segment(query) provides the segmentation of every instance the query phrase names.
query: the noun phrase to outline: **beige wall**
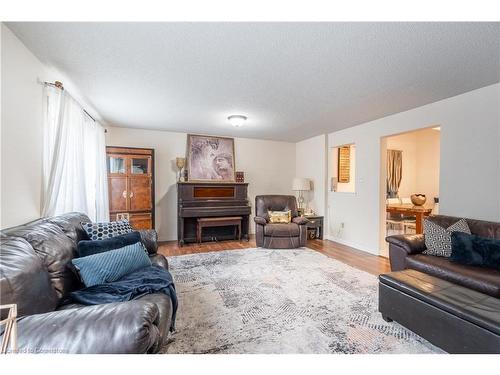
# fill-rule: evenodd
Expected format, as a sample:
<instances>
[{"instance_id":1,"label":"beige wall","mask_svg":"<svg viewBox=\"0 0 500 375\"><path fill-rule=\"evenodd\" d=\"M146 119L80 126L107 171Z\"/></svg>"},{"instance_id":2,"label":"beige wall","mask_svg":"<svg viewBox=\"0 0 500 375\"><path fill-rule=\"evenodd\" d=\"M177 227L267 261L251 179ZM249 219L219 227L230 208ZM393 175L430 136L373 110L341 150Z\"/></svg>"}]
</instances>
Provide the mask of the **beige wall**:
<instances>
[{"instance_id":1,"label":"beige wall","mask_svg":"<svg viewBox=\"0 0 500 375\"><path fill-rule=\"evenodd\" d=\"M326 158L326 134L314 137L296 143L296 176L311 179L312 190L304 193L305 202L306 208L311 208L317 215L324 215L325 211L326 193L326 182L325 178L327 161Z\"/></svg>"},{"instance_id":2,"label":"beige wall","mask_svg":"<svg viewBox=\"0 0 500 375\"><path fill-rule=\"evenodd\" d=\"M155 149L155 200L156 228L161 241L177 240L177 209L176 176L175 157L185 156L186 148L187 134L171 132L133 129L116 127L107 127L106 142L109 146L147 147ZM264 194L292 194L291 186L295 171L295 143L239 138L235 138L235 147L236 169L245 172L245 181L249 183L249 198L253 214L254 210L255 195ZM250 226L250 232L254 233L253 215L252 216Z\"/></svg>"},{"instance_id":3,"label":"beige wall","mask_svg":"<svg viewBox=\"0 0 500 375\"><path fill-rule=\"evenodd\" d=\"M418 165L416 178L417 182L417 191L426 194L427 200L433 203L433 197L439 197L440 189L440 132L432 129L427 129L423 131L417 132L417 143Z\"/></svg>"},{"instance_id":4,"label":"beige wall","mask_svg":"<svg viewBox=\"0 0 500 375\"><path fill-rule=\"evenodd\" d=\"M417 191L417 144L416 135L414 132L387 138L387 150L397 150L402 151L402 177L400 187L398 193L400 197L409 197Z\"/></svg>"},{"instance_id":5,"label":"beige wall","mask_svg":"<svg viewBox=\"0 0 500 375\"><path fill-rule=\"evenodd\" d=\"M416 193L425 194L429 202L433 202L433 198L439 196L439 174L440 152L440 132L431 128L389 137L387 139L387 149L401 150L403 153L403 159L402 178L399 193L399 197L408 197Z\"/></svg>"},{"instance_id":6,"label":"beige wall","mask_svg":"<svg viewBox=\"0 0 500 375\"><path fill-rule=\"evenodd\" d=\"M2 228L13 226L40 217L40 209L42 138L42 88L37 82L37 77L45 75L45 68L23 44L2 23L1 28L1 110L1 224Z\"/></svg>"},{"instance_id":7,"label":"beige wall","mask_svg":"<svg viewBox=\"0 0 500 375\"><path fill-rule=\"evenodd\" d=\"M350 155L349 182L345 183L337 182L336 192L345 193L349 193L353 194L356 193L356 145L351 143L350 148ZM330 149L331 159L332 161L330 165L331 167L331 177L338 181L338 147L345 145L338 145Z\"/></svg>"}]
</instances>

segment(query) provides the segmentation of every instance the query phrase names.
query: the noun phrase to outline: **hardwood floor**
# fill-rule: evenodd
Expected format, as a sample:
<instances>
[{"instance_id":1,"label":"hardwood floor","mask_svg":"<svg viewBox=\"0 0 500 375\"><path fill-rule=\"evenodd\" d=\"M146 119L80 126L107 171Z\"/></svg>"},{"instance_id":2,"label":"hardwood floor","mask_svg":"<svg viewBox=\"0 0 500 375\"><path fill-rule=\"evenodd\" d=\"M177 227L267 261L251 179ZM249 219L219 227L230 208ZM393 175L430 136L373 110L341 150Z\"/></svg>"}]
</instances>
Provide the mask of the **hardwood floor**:
<instances>
[{"instance_id":1,"label":"hardwood floor","mask_svg":"<svg viewBox=\"0 0 500 375\"><path fill-rule=\"evenodd\" d=\"M359 269L377 276L382 273L390 272L389 260L386 258L369 254L365 252L328 240L309 240L306 246L311 249L319 252L353 267ZM189 244L182 247L179 247L176 241L163 242L159 244L159 253L165 255L166 257L196 253L251 248L257 247L253 235L249 242L243 241L204 242L200 245L196 244Z\"/></svg>"}]
</instances>

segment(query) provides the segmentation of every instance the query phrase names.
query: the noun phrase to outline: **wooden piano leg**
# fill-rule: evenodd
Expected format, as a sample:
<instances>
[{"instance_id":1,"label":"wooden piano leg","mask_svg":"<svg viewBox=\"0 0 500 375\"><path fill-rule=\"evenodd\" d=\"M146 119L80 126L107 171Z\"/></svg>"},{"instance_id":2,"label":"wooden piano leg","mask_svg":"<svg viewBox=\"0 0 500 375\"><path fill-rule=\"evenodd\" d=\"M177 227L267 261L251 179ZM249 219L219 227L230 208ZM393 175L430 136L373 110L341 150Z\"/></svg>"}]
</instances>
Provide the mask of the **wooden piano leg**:
<instances>
[{"instance_id":1,"label":"wooden piano leg","mask_svg":"<svg viewBox=\"0 0 500 375\"><path fill-rule=\"evenodd\" d=\"M201 244L201 235L202 227L199 222L198 224L197 222L197 230L196 239L199 244Z\"/></svg>"}]
</instances>

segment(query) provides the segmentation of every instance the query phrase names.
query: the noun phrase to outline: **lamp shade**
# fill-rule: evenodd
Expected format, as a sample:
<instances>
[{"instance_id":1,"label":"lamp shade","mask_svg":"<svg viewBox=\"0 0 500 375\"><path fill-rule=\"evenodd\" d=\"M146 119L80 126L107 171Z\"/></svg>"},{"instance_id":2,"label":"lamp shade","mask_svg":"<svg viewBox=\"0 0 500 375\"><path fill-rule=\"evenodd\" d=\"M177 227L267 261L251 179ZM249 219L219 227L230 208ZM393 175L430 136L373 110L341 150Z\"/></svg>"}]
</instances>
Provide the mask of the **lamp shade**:
<instances>
[{"instance_id":1,"label":"lamp shade","mask_svg":"<svg viewBox=\"0 0 500 375\"><path fill-rule=\"evenodd\" d=\"M311 190L311 187L310 180L306 178L295 177L293 181L292 190L297 191L307 191Z\"/></svg>"},{"instance_id":2,"label":"lamp shade","mask_svg":"<svg viewBox=\"0 0 500 375\"><path fill-rule=\"evenodd\" d=\"M180 169L184 168L185 166L186 159L182 157L177 157L176 160L176 166Z\"/></svg>"}]
</instances>

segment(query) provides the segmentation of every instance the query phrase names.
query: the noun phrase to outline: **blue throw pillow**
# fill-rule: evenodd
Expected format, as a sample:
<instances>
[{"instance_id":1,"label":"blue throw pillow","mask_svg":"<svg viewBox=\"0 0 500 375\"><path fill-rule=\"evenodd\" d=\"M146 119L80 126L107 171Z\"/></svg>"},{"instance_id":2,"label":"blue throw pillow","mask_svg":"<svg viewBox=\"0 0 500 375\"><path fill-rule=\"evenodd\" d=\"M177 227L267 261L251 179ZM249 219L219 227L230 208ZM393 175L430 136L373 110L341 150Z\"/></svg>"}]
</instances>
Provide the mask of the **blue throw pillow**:
<instances>
[{"instance_id":1,"label":"blue throw pillow","mask_svg":"<svg viewBox=\"0 0 500 375\"><path fill-rule=\"evenodd\" d=\"M141 237L139 232L135 231L129 233L101 240L83 240L78 242L78 252L80 257L84 257L95 254L117 249L140 242L141 242Z\"/></svg>"},{"instance_id":2,"label":"blue throw pillow","mask_svg":"<svg viewBox=\"0 0 500 375\"><path fill-rule=\"evenodd\" d=\"M130 273L145 267L151 266L152 264L141 242L135 244L126 246L122 248L92 255L80 258L74 258L72 262L78 271L86 287L102 284L115 281Z\"/></svg>"},{"instance_id":3,"label":"blue throw pillow","mask_svg":"<svg viewBox=\"0 0 500 375\"><path fill-rule=\"evenodd\" d=\"M466 265L486 267L500 270L500 239L487 238L459 232L454 232L451 234L452 242L452 251L450 259L455 262Z\"/></svg>"}]
</instances>

